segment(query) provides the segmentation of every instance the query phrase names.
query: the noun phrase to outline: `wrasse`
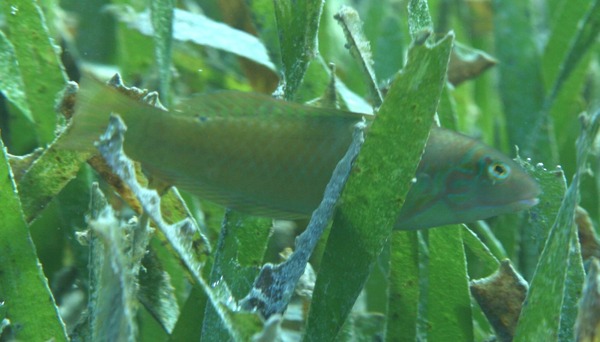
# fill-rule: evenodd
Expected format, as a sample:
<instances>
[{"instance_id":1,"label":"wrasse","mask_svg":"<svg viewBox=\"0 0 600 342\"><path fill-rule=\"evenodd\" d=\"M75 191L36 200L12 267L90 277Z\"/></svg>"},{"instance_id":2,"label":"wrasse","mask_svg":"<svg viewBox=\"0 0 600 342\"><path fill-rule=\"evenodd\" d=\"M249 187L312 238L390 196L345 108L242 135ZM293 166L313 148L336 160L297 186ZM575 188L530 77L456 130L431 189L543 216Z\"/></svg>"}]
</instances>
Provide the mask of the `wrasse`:
<instances>
[{"instance_id":1,"label":"wrasse","mask_svg":"<svg viewBox=\"0 0 600 342\"><path fill-rule=\"evenodd\" d=\"M183 102L167 112L129 98L116 90L93 81L84 81L77 97L75 113L69 126L57 143L61 148L94 151L93 143L106 128L110 112L118 113L127 125L124 148L127 155L138 162L153 176L168 184L224 206L255 215L283 219L296 219L309 217L320 202L333 170L350 145L353 127L365 115L340 110L319 108L278 100L261 94L230 91L198 95ZM404 230L428 228L446 224L470 222L528 208L537 204L540 190L536 182L513 161L501 153L473 139L438 127L432 129L412 186L394 228Z\"/></svg>"}]
</instances>

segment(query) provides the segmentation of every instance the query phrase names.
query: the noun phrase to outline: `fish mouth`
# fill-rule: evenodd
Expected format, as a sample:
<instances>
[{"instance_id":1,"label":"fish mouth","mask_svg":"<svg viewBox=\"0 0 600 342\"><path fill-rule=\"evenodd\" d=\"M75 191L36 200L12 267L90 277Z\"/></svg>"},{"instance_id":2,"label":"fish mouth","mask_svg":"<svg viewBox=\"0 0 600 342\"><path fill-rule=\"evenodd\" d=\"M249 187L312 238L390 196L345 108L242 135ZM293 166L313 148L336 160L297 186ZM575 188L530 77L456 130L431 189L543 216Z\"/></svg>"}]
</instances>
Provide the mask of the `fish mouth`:
<instances>
[{"instance_id":1,"label":"fish mouth","mask_svg":"<svg viewBox=\"0 0 600 342\"><path fill-rule=\"evenodd\" d=\"M536 205L539 204L540 201L539 198L535 197L537 198L532 198L519 201L521 204L526 206L531 207Z\"/></svg>"},{"instance_id":2,"label":"fish mouth","mask_svg":"<svg viewBox=\"0 0 600 342\"><path fill-rule=\"evenodd\" d=\"M540 202L539 198L535 197L531 198L530 198L519 200L514 202L510 205L513 210L517 211L521 210L528 209L536 205Z\"/></svg>"}]
</instances>

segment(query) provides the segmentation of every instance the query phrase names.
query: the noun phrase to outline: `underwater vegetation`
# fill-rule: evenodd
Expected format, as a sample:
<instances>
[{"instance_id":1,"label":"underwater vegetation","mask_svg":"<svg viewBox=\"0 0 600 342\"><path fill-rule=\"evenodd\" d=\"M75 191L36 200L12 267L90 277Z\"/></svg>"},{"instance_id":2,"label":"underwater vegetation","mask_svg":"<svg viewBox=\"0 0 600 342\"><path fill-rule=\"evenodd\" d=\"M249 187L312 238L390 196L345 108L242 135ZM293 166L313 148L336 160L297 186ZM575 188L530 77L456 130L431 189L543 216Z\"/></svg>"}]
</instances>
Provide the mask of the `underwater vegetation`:
<instances>
[{"instance_id":1,"label":"underwater vegetation","mask_svg":"<svg viewBox=\"0 0 600 342\"><path fill-rule=\"evenodd\" d=\"M600 124L599 0L583 0L576 7L565 0L452 2L444 0L313 1L259 0L137 1L14 0L0 2L0 322L0 340L237 341L373 341L478 341L597 340L600 335L598 273L599 168L597 135Z\"/></svg>"}]
</instances>

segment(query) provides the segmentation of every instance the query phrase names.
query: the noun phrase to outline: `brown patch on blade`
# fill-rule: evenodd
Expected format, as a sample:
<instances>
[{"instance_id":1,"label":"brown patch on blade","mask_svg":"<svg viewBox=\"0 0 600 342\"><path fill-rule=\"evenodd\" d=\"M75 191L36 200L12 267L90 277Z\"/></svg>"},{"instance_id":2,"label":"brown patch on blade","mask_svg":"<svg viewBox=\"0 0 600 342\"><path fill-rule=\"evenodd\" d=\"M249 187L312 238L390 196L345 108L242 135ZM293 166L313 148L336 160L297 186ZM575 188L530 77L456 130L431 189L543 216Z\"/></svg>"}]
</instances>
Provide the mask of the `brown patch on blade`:
<instances>
[{"instance_id":1,"label":"brown patch on blade","mask_svg":"<svg viewBox=\"0 0 600 342\"><path fill-rule=\"evenodd\" d=\"M455 45L452 51L449 64L448 73L448 78L449 82L456 86L466 81L474 78L478 76L488 69L495 65L497 62L493 57L482 51L459 45Z\"/></svg>"},{"instance_id":2,"label":"brown patch on blade","mask_svg":"<svg viewBox=\"0 0 600 342\"><path fill-rule=\"evenodd\" d=\"M496 333L499 341L512 341L514 335L521 310L528 291L528 284L512 267L508 259L501 261L500 267L497 272L486 278L475 280L471 282L470 289L473 296L477 301Z\"/></svg>"}]
</instances>

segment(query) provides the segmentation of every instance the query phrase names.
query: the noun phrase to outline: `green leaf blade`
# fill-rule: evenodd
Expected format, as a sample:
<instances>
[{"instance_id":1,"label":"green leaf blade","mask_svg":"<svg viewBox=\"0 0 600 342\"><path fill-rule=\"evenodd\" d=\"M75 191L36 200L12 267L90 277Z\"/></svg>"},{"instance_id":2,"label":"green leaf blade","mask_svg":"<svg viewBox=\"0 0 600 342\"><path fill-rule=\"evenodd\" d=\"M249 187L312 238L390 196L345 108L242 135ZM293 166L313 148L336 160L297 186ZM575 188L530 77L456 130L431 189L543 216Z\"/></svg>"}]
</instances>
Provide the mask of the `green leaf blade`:
<instances>
[{"instance_id":1,"label":"green leaf blade","mask_svg":"<svg viewBox=\"0 0 600 342\"><path fill-rule=\"evenodd\" d=\"M496 0L492 2L494 13L494 36L496 47L496 56L498 60L499 86L500 95L504 109L508 138L510 146L518 145L523 150L525 155L534 155L538 160L552 164L556 164L556 156L553 150L553 143L551 134L545 129L537 136L541 127L545 128L551 124L547 115L542 110L545 92L541 67L541 59L535 41L533 26L529 14L532 10L530 2L517 0L503 1Z\"/></svg>"},{"instance_id":2,"label":"green leaf blade","mask_svg":"<svg viewBox=\"0 0 600 342\"><path fill-rule=\"evenodd\" d=\"M8 1L2 1L0 5L0 12L4 13L8 27L10 40L13 45L20 69L30 110L36 123L34 127L39 145L45 145L54 140L58 121L58 117L54 109L56 97L64 87L67 79L58 55L58 49L50 38L43 13L36 1L21 1L16 5Z\"/></svg>"},{"instance_id":3,"label":"green leaf blade","mask_svg":"<svg viewBox=\"0 0 600 342\"><path fill-rule=\"evenodd\" d=\"M4 76L0 78L0 91L10 102L14 104L29 121L33 122L34 120L29 107L26 96L22 76L18 64L13 45L4 34L0 30L0 74Z\"/></svg>"},{"instance_id":4,"label":"green leaf blade","mask_svg":"<svg viewBox=\"0 0 600 342\"><path fill-rule=\"evenodd\" d=\"M561 329L561 320L572 320L573 311L564 310L566 317L561 317L564 299L573 297L573 285L569 283L573 281L582 283L582 272L568 271L573 267L581 267L581 264L576 265L577 257L571 258L572 244L577 244L576 224L574 222L575 208L578 202L580 179L586 169L587 158L600 126L600 111L596 111L591 117L583 118L584 128L577 142L577 172L572 183L569 187L562 202L555 222L550 232L532 281L525 305L521 313L514 341L549 340L557 340L565 328Z\"/></svg>"},{"instance_id":5,"label":"green leaf blade","mask_svg":"<svg viewBox=\"0 0 600 342\"><path fill-rule=\"evenodd\" d=\"M230 210L226 215L222 228L209 281L210 284L220 284L217 286L226 286L232 297L240 300L251 290L252 284L258 273L266 249L272 223L270 219L249 216ZM233 314L237 316L235 322L238 326L225 327L227 323L219 317L214 307L222 303L206 303L201 340L225 340L231 338L230 333L231 329L235 329L242 336L248 337L260 330L256 325L256 317Z\"/></svg>"},{"instance_id":6,"label":"green leaf blade","mask_svg":"<svg viewBox=\"0 0 600 342\"><path fill-rule=\"evenodd\" d=\"M388 308L388 323L386 326L386 337L387 341L415 341L417 337L417 326L419 299L420 290L419 285L419 268L418 239L417 232L397 232L392 235L391 268L390 268Z\"/></svg>"},{"instance_id":7,"label":"green leaf blade","mask_svg":"<svg viewBox=\"0 0 600 342\"><path fill-rule=\"evenodd\" d=\"M161 98L166 105L170 102L166 100L169 98L171 78L171 61L172 53L173 31L174 7L175 5L174 0L155 0L151 2L151 19L152 25L156 34L153 36L154 40L156 61L158 69L160 84L160 92Z\"/></svg>"},{"instance_id":8,"label":"green leaf blade","mask_svg":"<svg viewBox=\"0 0 600 342\"><path fill-rule=\"evenodd\" d=\"M427 332L427 339L433 341L473 341L473 329L471 304L465 254L463 246L462 232L463 228L459 224L435 229L429 231L429 262L428 271L429 281L427 306L428 320L430 327Z\"/></svg>"},{"instance_id":9,"label":"green leaf blade","mask_svg":"<svg viewBox=\"0 0 600 342\"><path fill-rule=\"evenodd\" d=\"M303 79L309 63L316 56L317 50L317 34L319 26L319 22L323 8L324 1L318 0L293 1L291 0L274 1L275 7L275 12L280 42L282 63L283 69L285 86L284 95L285 99L293 99L295 94Z\"/></svg>"},{"instance_id":10,"label":"green leaf blade","mask_svg":"<svg viewBox=\"0 0 600 342\"><path fill-rule=\"evenodd\" d=\"M431 48L421 45L415 46L409 54L409 61L392 86L380 111L370 130L347 184L334 217L334 224L329 238L316 284L305 336L306 340L332 340L338 333L349 313L390 233L408 189L431 126L444 82L453 36L450 35ZM409 135L404 127L412 127Z\"/></svg>"},{"instance_id":11,"label":"green leaf blade","mask_svg":"<svg viewBox=\"0 0 600 342\"><path fill-rule=\"evenodd\" d=\"M0 163L0 197L2 201L0 208L0 270L0 298L7 311L7 318L14 327L15 339L26 341L67 341L68 339L47 281L41 269L29 231L24 219L16 189L8 162L5 148L3 143L0 139L1 158Z\"/></svg>"}]
</instances>

